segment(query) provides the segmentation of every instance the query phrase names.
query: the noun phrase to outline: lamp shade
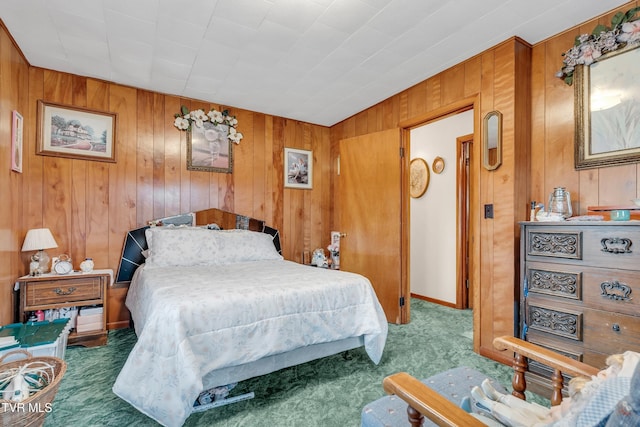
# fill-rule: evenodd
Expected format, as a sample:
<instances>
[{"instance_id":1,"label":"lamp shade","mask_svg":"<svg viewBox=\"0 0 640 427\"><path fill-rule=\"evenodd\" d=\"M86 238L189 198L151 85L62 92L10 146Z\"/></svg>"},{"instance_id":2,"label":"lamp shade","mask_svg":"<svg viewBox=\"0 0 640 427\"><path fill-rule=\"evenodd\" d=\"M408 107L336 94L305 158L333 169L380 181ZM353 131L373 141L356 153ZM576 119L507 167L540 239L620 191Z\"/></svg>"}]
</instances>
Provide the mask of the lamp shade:
<instances>
[{"instance_id":1,"label":"lamp shade","mask_svg":"<svg viewBox=\"0 0 640 427\"><path fill-rule=\"evenodd\" d=\"M36 251L45 249L54 248L58 247L58 246L52 234L48 228L41 228L37 229L32 229L28 231L23 244L22 251Z\"/></svg>"}]
</instances>

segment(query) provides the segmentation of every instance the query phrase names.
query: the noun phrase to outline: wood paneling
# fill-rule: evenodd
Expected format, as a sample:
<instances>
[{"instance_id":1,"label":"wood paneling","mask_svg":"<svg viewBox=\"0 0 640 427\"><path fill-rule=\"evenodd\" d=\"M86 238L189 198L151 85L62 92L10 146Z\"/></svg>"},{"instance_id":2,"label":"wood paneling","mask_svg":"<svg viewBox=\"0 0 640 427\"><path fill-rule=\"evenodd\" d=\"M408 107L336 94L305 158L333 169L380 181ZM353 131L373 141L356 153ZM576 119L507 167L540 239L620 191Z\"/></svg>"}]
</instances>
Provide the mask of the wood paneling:
<instances>
[{"instance_id":1,"label":"wood paneling","mask_svg":"<svg viewBox=\"0 0 640 427\"><path fill-rule=\"evenodd\" d=\"M370 116L381 107L390 112L381 122L385 129L396 127L411 127L446 116L452 112L476 105L475 141L481 142L479 119L491 110L500 110L503 115L503 165L494 172L488 172L481 167L480 143L474 144L471 169L471 251L470 277L474 290L475 330L479 332L475 342L476 350L491 357L500 358L493 350L492 341L495 336L512 334L514 330L514 304L517 298L516 289L517 273L516 264L518 247L517 222L526 218L526 191L529 185L529 97L530 46L518 39L514 38L410 88L334 126L331 133L332 141L368 134L378 131L362 125L362 118ZM481 218L481 205L493 203L496 216L494 220ZM334 197L339 197L340 192L338 188Z\"/></svg>"},{"instance_id":2,"label":"wood paneling","mask_svg":"<svg viewBox=\"0 0 640 427\"><path fill-rule=\"evenodd\" d=\"M0 256L2 260L0 264L0 324L5 324L13 320L14 310L14 303L13 285L16 279L24 270L28 258L20 251L26 232L21 224L40 215L39 204L34 202L37 211L30 213L31 203L23 204L24 199L32 200L42 193L38 187L31 192L24 174L11 171L12 111L17 110L24 118L23 152L26 156L28 148L30 108L27 101L28 97L27 84L29 73L28 65L15 46L12 39L4 27L0 24L0 196ZM29 167L29 158L23 158L23 171Z\"/></svg>"},{"instance_id":3,"label":"wood paneling","mask_svg":"<svg viewBox=\"0 0 640 427\"><path fill-rule=\"evenodd\" d=\"M639 1L632 1L607 14L595 18L577 27L572 28L533 47L532 76L532 161L531 200L536 200L546 204L551 190L557 186L564 186L571 192L574 214L585 214L588 206L628 204L630 199L637 197L640 190L639 182L640 170L638 163L628 165L582 170L577 172L574 168L574 88L553 75L562 67L562 54L572 46L577 35L591 32L598 23L610 25L612 16L619 11L624 12L640 5Z\"/></svg>"},{"instance_id":4,"label":"wood paneling","mask_svg":"<svg viewBox=\"0 0 640 427\"><path fill-rule=\"evenodd\" d=\"M11 110L18 109L24 115L24 174L18 174L5 167L0 174L3 199L0 209L0 227L6 262L0 264L0 324L13 322L12 286L15 280L27 272L28 254L21 254L20 249L27 229L48 226L57 240L58 248L50 250L50 254L69 253L76 268L85 257L93 257L97 268L117 269L126 232L155 218L214 207L265 220L267 224L282 231L283 254L287 259L300 260L302 252L328 246L331 229L331 151L329 128L240 109L146 91L107 82L28 66L7 32L3 28L0 37L0 161L9 166L11 123ZM117 113L116 146L116 164L35 155L36 104L38 99ZM186 134L173 127L173 118L183 104L190 108L210 108L227 109L239 119L238 129L245 135L240 144L234 146L234 172L230 174L186 170ZM314 188L310 190L283 189L283 150L285 146L313 150L314 164ZM117 286L109 290L109 324L114 327L128 326L127 311L122 306L127 289Z\"/></svg>"},{"instance_id":5,"label":"wood paneling","mask_svg":"<svg viewBox=\"0 0 640 427\"><path fill-rule=\"evenodd\" d=\"M595 18L579 27L569 29L532 47L521 41L505 42L381 102L392 114L385 115L382 129L389 129L403 123L411 123L423 117L427 120L434 111L452 105L461 98L479 94L481 99L478 118L495 108L501 110L504 120L504 138L503 165L495 172L484 171L478 164L472 165L474 183L471 190L472 209L471 266L472 285L477 289L473 324L480 337L474 343L476 350L488 356L499 358L490 345L494 336L513 331L513 308L517 295L516 286L519 279L517 269L519 233L517 223L527 218L528 203L533 200L546 204L548 195L555 186L566 186L572 193L575 213L586 213L586 206L626 203L640 194L640 168L637 164L579 171L574 170L574 107L573 89L554 76L562 64L562 54L573 45L574 39L578 34L591 32L597 23L609 24L614 13L638 6L640 2L633 1L604 16ZM360 135L371 130L364 130L357 119L366 113L362 112L334 126L331 135L332 141ZM481 205L493 202L496 215L494 221L481 218ZM480 161L480 144L474 144L472 158ZM480 130L476 125L476 140L480 141Z\"/></svg>"},{"instance_id":6,"label":"wood paneling","mask_svg":"<svg viewBox=\"0 0 640 427\"><path fill-rule=\"evenodd\" d=\"M332 204L339 202L336 181L340 139L381 131L450 106L462 98L480 96L476 114L475 140L480 141L480 117L497 107L505 114L505 163L495 172L486 172L478 165L472 165L472 212L471 225L472 285L477 289L474 314L475 324L481 331L475 350L490 353L492 336L509 331L517 279L514 267L516 260L517 220L525 219L529 200L545 202L553 186L565 185L572 192L575 213L586 213L586 206L622 203L640 196L640 169L637 164L579 171L573 169L574 106L573 89L554 76L562 64L562 53L572 45L575 35L590 32L597 22L610 23L611 13L536 44L532 49L517 39L507 41L379 103L329 128L233 108L245 138L236 149L234 174L205 173L186 170L186 135L173 127L173 116L181 106L223 106L130 88L98 80L28 66L4 27L0 31L0 164L8 165L12 109L17 109L25 117L23 174L12 173L6 165L0 173L2 253L8 261L0 264L0 322L12 321L11 288L16 278L26 272L28 255L19 251L28 228L50 227L59 243L58 252L69 252L77 265L85 256L92 256L98 267L116 268L126 230L154 218L212 206L258 218L281 230L285 258L299 260L303 251L328 245L329 231L340 227ZM38 98L118 113L117 164L35 156L36 102ZM312 149L314 153L314 190L283 189L283 147ZM494 221L481 218L480 207L493 202L496 214ZM617 9L623 12L640 4L635 0ZM474 144L472 158L480 160L480 144ZM124 296L121 290L113 299L120 302ZM503 256L515 261L505 264ZM121 313L114 306L108 312Z\"/></svg>"}]
</instances>

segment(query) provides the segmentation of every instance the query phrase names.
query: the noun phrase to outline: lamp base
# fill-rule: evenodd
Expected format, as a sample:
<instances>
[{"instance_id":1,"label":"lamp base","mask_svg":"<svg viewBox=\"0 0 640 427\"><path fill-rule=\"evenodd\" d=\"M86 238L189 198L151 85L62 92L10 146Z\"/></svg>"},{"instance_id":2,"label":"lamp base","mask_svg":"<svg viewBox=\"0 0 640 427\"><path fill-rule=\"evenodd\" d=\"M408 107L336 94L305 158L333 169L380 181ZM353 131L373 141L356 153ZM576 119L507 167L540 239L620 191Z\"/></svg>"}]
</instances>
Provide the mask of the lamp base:
<instances>
[{"instance_id":1,"label":"lamp base","mask_svg":"<svg viewBox=\"0 0 640 427\"><path fill-rule=\"evenodd\" d=\"M40 250L31 257L30 272L31 275L39 275L51 272L50 271L49 266L50 258L48 254L44 250Z\"/></svg>"},{"instance_id":2,"label":"lamp base","mask_svg":"<svg viewBox=\"0 0 640 427\"><path fill-rule=\"evenodd\" d=\"M39 265L39 261L37 256L33 255L31 257L31 261L29 265L29 275L31 276L35 276L39 275L38 271Z\"/></svg>"}]
</instances>

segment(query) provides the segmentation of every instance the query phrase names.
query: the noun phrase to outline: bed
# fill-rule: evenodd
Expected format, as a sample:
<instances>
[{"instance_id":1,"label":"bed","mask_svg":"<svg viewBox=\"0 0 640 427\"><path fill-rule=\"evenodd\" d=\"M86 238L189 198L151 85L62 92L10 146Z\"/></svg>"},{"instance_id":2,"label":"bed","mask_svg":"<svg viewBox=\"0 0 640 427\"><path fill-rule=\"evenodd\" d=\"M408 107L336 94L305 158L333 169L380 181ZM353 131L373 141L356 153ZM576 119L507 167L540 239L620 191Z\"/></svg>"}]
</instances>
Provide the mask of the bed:
<instances>
[{"instance_id":1,"label":"bed","mask_svg":"<svg viewBox=\"0 0 640 427\"><path fill-rule=\"evenodd\" d=\"M216 227L170 226L144 228L144 243L137 232L139 249L145 258L133 272L126 302L131 314L138 339L113 386L114 393L148 416L166 426L181 426L193 410L193 404L202 390L234 383L281 369L362 346L375 364L380 361L387 336L386 318L369 280L358 274L312 267L284 260L280 253L278 234L274 229L251 230L248 222L246 227L218 230L210 230Z\"/></svg>"}]
</instances>

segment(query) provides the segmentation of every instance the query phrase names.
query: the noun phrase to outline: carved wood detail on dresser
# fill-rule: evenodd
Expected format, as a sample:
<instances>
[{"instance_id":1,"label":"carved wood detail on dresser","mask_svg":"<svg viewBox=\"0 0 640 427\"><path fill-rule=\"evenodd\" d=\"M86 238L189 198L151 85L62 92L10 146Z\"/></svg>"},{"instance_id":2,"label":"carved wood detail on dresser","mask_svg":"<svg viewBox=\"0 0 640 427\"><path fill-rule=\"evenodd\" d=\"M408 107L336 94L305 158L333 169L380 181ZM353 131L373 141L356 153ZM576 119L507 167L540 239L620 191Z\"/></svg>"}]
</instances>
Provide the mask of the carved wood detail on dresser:
<instances>
[{"instance_id":1,"label":"carved wood detail on dresser","mask_svg":"<svg viewBox=\"0 0 640 427\"><path fill-rule=\"evenodd\" d=\"M605 221L567 222L521 222L520 304L519 317L520 336L526 340L577 359L599 368L604 367L607 355L631 350L640 352L640 222L634 221L625 222ZM526 378L531 390L547 394L551 390L549 382L541 377L550 374L547 367L531 362Z\"/></svg>"}]
</instances>

